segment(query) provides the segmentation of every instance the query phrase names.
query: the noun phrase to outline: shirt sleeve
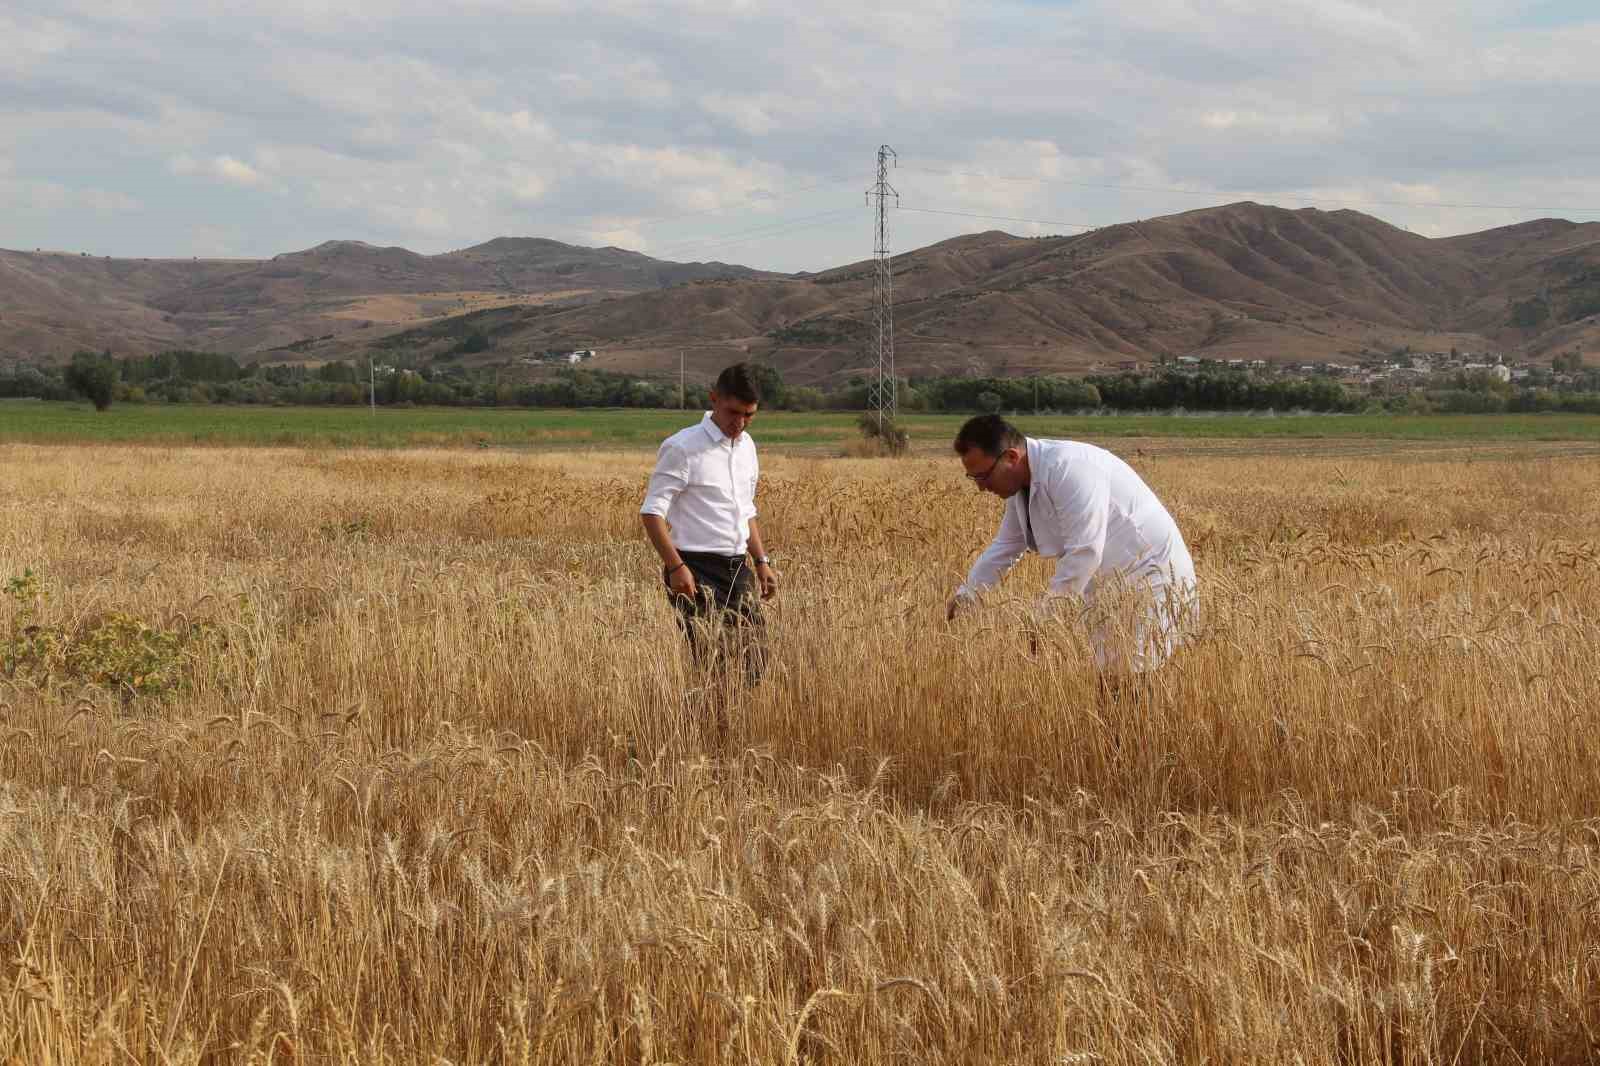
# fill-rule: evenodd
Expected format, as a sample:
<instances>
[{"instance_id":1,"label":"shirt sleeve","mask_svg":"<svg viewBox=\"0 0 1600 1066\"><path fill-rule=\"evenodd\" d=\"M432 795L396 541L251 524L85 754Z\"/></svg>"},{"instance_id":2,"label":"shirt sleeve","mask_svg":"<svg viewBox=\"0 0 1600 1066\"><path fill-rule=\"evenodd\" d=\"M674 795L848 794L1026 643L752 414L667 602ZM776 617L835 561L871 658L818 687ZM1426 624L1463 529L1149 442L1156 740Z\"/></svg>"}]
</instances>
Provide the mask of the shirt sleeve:
<instances>
[{"instance_id":1,"label":"shirt sleeve","mask_svg":"<svg viewBox=\"0 0 1600 1066\"><path fill-rule=\"evenodd\" d=\"M1105 471L1090 463L1076 463L1073 470L1060 472L1049 487L1049 493L1060 517L1063 535L1063 550L1049 587L1048 596L1083 596L1088 585L1100 568L1106 547L1110 505L1110 480Z\"/></svg>"},{"instance_id":2,"label":"shirt sleeve","mask_svg":"<svg viewBox=\"0 0 1600 1066\"><path fill-rule=\"evenodd\" d=\"M991 542L974 563L965 582L957 590L957 595L969 597L996 584L1015 564L1027 550L1026 534L1018 513L1021 503L1019 496L1007 501L999 529Z\"/></svg>"},{"instance_id":3,"label":"shirt sleeve","mask_svg":"<svg viewBox=\"0 0 1600 1066\"><path fill-rule=\"evenodd\" d=\"M759 464L753 443L752 442L750 456L750 470L748 480L748 494L742 505L742 520L746 522L757 517L757 509L755 503L756 494L759 477Z\"/></svg>"},{"instance_id":4,"label":"shirt sleeve","mask_svg":"<svg viewBox=\"0 0 1600 1066\"><path fill-rule=\"evenodd\" d=\"M674 499L687 485L689 480L688 455L683 449L668 441L663 443L658 451L657 463L650 477L640 514L666 516Z\"/></svg>"}]
</instances>

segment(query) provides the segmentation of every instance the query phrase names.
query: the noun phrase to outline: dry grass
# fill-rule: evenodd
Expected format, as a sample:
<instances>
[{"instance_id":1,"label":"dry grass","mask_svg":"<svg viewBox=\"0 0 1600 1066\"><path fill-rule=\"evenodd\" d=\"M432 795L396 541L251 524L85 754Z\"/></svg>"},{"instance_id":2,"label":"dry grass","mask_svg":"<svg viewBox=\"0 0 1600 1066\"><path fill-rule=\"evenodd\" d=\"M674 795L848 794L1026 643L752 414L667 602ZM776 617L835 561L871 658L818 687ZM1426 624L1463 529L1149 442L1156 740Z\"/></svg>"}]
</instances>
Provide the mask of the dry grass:
<instances>
[{"instance_id":1,"label":"dry grass","mask_svg":"<svg viewBox=\"0 0 1600 1066\"><path fill-rule=\"evenodd\" d=\"M11 447L0 450L8 501L0 515L0 582L33 568L43 581L0 604L0 640L33 630L81 642L100 618L135 618L155 632L194 634L175 654L181 690L155 697L37 663L0 682L0 1056L19 1062L730 1062L1441 1063L1592 1062L1600 1035L1595 916L1600 889L1596 706L1600 701L1600 464L1587 460L1405 461L1393 458L1157 458L1139 463L1189 532L1202 576L1208 633L1148 690L1099 703L1075 625L1059 623L1031 658L1017 628L1045 570L1028 562L993 609L949 628L942 600L998 514L947 462L767 459L762 513L787 584L771 616L778 663L718 749L677 694L689 678L634 515L650 457Z\"/></svg>"}]
</instances>

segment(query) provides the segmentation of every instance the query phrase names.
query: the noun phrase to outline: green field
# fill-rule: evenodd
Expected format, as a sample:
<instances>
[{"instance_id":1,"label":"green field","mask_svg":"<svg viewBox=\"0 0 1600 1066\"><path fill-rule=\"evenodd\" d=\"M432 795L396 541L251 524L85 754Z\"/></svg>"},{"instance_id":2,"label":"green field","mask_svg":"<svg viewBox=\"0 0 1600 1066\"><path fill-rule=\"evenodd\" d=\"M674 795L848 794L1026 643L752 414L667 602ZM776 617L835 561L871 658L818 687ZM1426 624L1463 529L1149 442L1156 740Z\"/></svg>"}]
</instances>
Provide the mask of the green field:
<instances>
[{"instance_id":1,"label":"green field","mask_svg":"<svg viewBox=\"0 0 1600 1066\"><path fill-rule=\"evenodd\" d=\"M0 442L258 445L269 446L543 446L653 447L665 435L699 417L697 412L623 409L581 410L449 408L380 409L315 407L238 407L203 405L118 405L99 413L87 404L0 400ZM1382 439L1445 442L1561 441L1600 444L1600 416L1555 414L1513 415L1127 415L1071 416L1018 414L1014 419L1027 433L1089 440L1122 437L1159 438L1358 440ZM787 450L835 450L856 437L856 413L765 412L752 429L761 444ZM903 419L918 450L944 448L965 415L910 415Z\"/></svg>"}]
</instances>

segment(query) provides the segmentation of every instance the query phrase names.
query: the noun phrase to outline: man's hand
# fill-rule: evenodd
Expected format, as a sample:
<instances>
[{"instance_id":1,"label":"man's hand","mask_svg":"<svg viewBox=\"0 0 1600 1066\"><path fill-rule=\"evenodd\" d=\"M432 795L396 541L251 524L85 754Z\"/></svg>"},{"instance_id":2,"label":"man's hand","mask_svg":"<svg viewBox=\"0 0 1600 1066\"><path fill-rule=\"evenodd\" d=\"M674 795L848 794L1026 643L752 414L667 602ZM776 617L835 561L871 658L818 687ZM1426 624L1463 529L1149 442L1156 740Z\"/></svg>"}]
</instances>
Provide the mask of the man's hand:
<instances>
[{"instance_id":1,"label":"man's hand","mask_svg":"<svg viewBox=\"0 0 1600 1066\"><path fill-rule=\"evenodd\" d=\"M953 621L957 614L967 604L967 598L958 592L952 595L947 603L946 612L946 621Z\"/></svg>"},{"instance_id":2,"label":"man's hand","mask_svg":"<svg viewBox=\"0 0 1600 1066\"><path fill-rule=\"evenodd\" d=\"M768 563L757 563L755 572L760 585L762 599L771 599L777 592L779 579L779 575Z\"/></svg>"},{"instance_id":3,"label":"man's hand","mask_svg":"<svg viewBox=\"0 0 1600 1066\"><path fill-rule=\"evenodd\" d=\"M668 578L669 589L675 595L693 599L697 590L693 573L687 565L682 565L672 571Z\"/></svg>"}]
</instances>

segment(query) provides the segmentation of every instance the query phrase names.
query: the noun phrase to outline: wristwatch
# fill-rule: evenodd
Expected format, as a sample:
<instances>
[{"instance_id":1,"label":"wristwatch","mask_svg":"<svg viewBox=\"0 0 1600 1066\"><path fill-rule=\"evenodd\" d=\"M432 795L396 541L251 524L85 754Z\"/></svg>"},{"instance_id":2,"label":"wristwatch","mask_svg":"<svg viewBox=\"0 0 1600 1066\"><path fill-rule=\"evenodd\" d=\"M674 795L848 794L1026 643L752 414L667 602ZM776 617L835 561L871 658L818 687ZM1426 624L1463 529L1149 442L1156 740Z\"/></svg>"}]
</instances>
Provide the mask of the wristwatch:
<instances>
[{"instance_id":1,"label":"wristwatch","mask_svg":"<svg viewBox=\"0 0 1600 1066\"><path fill-rule=\"evenodd\" d=\"M757 556L753 558L754 565L759 566L770 565L770 558L767 556Z\"/></svg>"}]
</instances>

